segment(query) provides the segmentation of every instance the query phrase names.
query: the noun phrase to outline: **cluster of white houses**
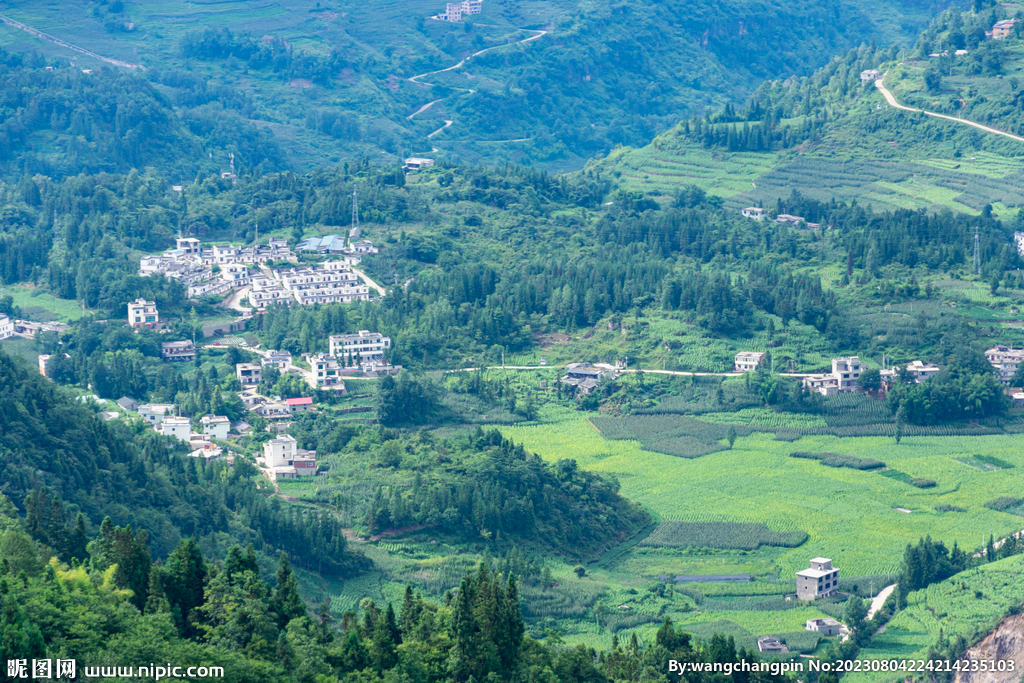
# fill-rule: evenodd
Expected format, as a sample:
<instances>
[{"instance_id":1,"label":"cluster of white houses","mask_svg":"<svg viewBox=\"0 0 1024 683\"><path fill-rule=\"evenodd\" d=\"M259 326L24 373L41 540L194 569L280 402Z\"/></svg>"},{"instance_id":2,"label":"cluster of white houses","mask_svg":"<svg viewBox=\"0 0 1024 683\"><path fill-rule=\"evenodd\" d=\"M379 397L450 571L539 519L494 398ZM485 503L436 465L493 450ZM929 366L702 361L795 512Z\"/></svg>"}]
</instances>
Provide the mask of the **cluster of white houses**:
<instances>
[{"instance_id":1,"label":"cluster of white houses","mask_svg":"<svg viewBox=\"0 0 1024 683\"><path fill-rule=\"evenodd\" d=\"M802 382L806 389L825 395L857 391L859 377L867 368L857 356L833 358L831 372L804 376ZM941 367L916 360L901 367L897 366L880 370L881 381L889 385L896 381L901 371L910 375L918 384L940 373ZM745 351L736 354L734 358L734 371L739 372L748 372L757 370L763 361L766 353ZM1020 354L1024 359L1024 350Z\"/></svg>"},{"instance_id":2,"label":"cluster of white houses","mask_svg":"<svg viewBox=\"0 0 1024 683\"><path fill-rule=\"evenodd\" d=\"M1009 385L1012 379L1015 375L1018 367L1024 359L1024 349L1015 349L1010 346L1000 344L985 351L986 358L992 366L994 370L1003 384Z\"/></svg>"},{"instance_id":3,"label":"cluster of white houses","mask_svg":"<svg viewBox=\"0 0 1024 683\"><path fill-rule=\"evenodd\" d=\"M267 244L242 247L226 244L203 248L197 238L186 237L177 239L176 248L165 251L162 256L146 255L140 261L139 274L145 276L161 274L170 279L176 279L188 286L188 298L227 293L233 289L249 286L249 266L263 264L269 261L288 261L297 262L294 252L288 248L286 240L282 238L271 238ZM215 265L218 272L214 272Z\"/></svg>"},{"instance_id":4,"label":"cluster of white houses","mask_svg":"<svg viewBox=\"0 0 1024 683\"><path fill-rule=\"evenodd\" d=\"M289 248L284 238L271 238L266 245L238 246L226 244L203 248L197 238L177 238L175 249L167 250L160 256L148 255L141 258L139 274L145 276L159 274L178 280L188 287L188 299L208 295L223 295L235 289L252 286L254 294L250 294L250 301L261 310L269 304L282 305L294 301L300 304L325 303L345 303L369 298L368 288L358 284L358 277L351 272L351 266L359 263L362 254L377 253L377 249L367 239L348 244L344 238L333 236L305 240L298 246L298 250L345 255L344 260L328 262L323 268L306 267L272 271L270 276L252 274L249 267L279 261L298 262L295 252ZM140 323L155 327L158 323L154 307L151 320L144 320L149 313L142 311ZM131 309L129 319L135 323Z\"/></svg>"},{"instance_id":5,"label":"cluster of white houses","mask_svg":"<svg viewBox=\"0 0 1024 683\"><path fill-rule=\"evenodd\" d=\"M251 287L248 298L251 306L258 310L264 310L268 307L288 305L294 302L301 305L343 303L369 300L369 286L361 284L357 275L353 273L349 264L343 261L330 261L320 268L310 266L272 270L269 276L261 274L251 278Z\"/></svg>"}]
</instances>

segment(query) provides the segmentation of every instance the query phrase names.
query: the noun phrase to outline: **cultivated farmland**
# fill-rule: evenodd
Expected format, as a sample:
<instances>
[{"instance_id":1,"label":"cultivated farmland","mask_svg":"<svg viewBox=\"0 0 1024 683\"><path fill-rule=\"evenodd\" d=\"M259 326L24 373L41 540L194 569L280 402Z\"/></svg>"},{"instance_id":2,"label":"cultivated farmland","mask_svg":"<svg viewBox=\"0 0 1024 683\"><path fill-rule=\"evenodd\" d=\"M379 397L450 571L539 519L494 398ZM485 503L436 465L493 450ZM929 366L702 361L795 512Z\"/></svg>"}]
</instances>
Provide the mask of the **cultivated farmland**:
<instances>
[{"instance_id":1,"label":"cultivated farmland","mask_svg":"<svg viewBox=\"0 0 1024 683\"><path fill-rule=\"evenodd\" d=\"M978 547L990 532L999 537L1024 527L1018 516L985 507L984 503L1000 496L1016 496L1024 487L1024 456L1020 453L1018 437L1010 435L989 436L905 437L898 447L886 437L837 438L832 436L803 436L796 444L776 441L769 432L740 436L732 450L721 450L692 460L644 450L637 440L608 441L582 417L568 416L572 419L555 424L504 428L505 434L546 459L575 458L584 468L617 476L626 496L643 504L661 519L692 522L744 522L764 524L773 531L807 531L809 540L797 549L774 550L772 562L780 576L787 577L805 566L808 558L818 555L832 558L847 576L884 574L896 571L905 545L927 535L968 548ZM881 460L908 477L934 480L938 485L924 490L872 472L822 466L816 461L788 457L795 450L842 453ZM1012 468L985 473L953 460L967 452L993 456L1016 466ZM965 508L965 513L939 513L933 508L944 505Z\"/></svg>"}]
</instances>

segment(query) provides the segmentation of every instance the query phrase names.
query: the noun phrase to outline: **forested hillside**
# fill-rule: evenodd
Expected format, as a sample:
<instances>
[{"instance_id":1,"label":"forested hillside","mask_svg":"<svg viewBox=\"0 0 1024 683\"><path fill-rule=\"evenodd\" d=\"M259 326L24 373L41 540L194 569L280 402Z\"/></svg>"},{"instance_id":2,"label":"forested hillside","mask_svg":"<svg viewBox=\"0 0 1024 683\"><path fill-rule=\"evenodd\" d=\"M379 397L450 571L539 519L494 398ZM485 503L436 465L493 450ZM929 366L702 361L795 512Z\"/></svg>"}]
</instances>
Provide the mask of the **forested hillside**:
<instances>
[{"instance_id":1,"label":"forested hillside","mask_svg":"<svg viewBox=\"0 0 1024 683\"><path fill-rule=\"evenodd\" d=\"M92 170L120 170L149 164L187 177L214 164L226 167L231 152L242 167L309 169L317 165L382 152L390 156L439 147L442 153L468 162L518 160L566 169L619 144L641 145L682 118L743 100L765 79L807 74L835 53L871 40L883 45L913 37L943 5L929 0L790 4L774 2L615 4L580 4L566 0L533 9L503 2L485 2L482 14L454 24L427 18L444 10L444 3L393 1L375 7L334 1L313 8L290 0L277 4L279 12L263 6L169 8L154 0L68 8L16 2L4 10L11 18L104 57L146 67L110 81L111 65L6 25L0 27L5 43L18 52L38 51L43 57L4 65L8 82L25 82L24 66L58 68L19 91L6 105L19 114L8 122L6 147L21 152L12 170L53 174ZM408 78L450 66L487 47L498 47L456 70L412 83ZM500 47L528 36L522 29L543 29L549 33L528 45ZM426 139L447 120L455 121L442 135ZM112 132L127 136L115 143L98 139ZM96 101L76 102L85 90ZM434 106L413 117L422 105L438 100ZM98 86L70 85L84 80L100 82ZM65 149L71 160L52 154ZM147 111L145 127L136 117ZM171 106L179 116L167 118Z\"/></svg>"},{"instance_id":2,"label":"forested hillside","mask_svg":"<svg viewBox=\"0 0 1024 683\"><path fill-rule=\"evenodd\" d=\"M333 516L297 513L265 498L259 472L251 465L240 461L232 469L223 464L203 465L201 460L186 459L176 441L163 439L141 424L104 423L94 410L78 402L30 368L0 351L0 473L4 482L4 494L28 514L28 527L37 540L48 545L62 561L70 562L82 544L72 539L94 534L106 516L115 523L146 532L152 554L164 558L185 537L195 537L209 552L220 554L231 539L241 543L252 543L271 556L284 549L300 564L338 572L357 571L362 559L345 554L346 542ZM83 517L73 522L79 511Z\"/></svg>"}]
</instances>

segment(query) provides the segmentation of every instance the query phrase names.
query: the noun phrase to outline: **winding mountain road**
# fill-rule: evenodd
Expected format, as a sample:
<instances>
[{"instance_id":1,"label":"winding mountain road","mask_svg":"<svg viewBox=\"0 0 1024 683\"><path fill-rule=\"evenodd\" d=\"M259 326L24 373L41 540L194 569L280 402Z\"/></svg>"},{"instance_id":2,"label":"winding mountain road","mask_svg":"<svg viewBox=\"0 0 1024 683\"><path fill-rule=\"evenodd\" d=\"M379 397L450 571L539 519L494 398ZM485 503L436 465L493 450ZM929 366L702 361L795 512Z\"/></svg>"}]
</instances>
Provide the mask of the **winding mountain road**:
<instances>
[{"instance_id":1,"label":"winding mountain road","mask_svg":"<svg viewBox=\"0 0 1024 683\"><path fill-rule=\"evenodd\" d=\"M874 82L876 89L878 89L890 106L899 109L912 112L920 112L926 115L951 121L976 128L988 133L1004 136L1020 142L1024 142L1024 137L1017 136L1003 131L970 121L951 116L912 107L902 105L896 100L894 96L884 85L884 73L883 77Z\"/></svg>"},{"instance_id":2,"label":"winding mountain road","mask_svg":"<svg viewBox=\"0 0 1024 683\"><path fill-rule=\"evenodd\" d=\"M406 79L410 82L431 87L440 85L420 80L430 76L451 71L460 68L473 58L490 51L507 47L511 45L519 45L538 40L549 32L544 30L522 29L533 34L529 37L519 41L494 46L480 50L469 55L450 67L417 75ZM440 98L424 105L406 118L411 119L446 98ZM431 138L453 125L453 120L445 120L445 125L426 136ZM472 94L477 93L476 89L451 87L459 92ZM510 142L508 141L492 141L496 142ZM530 139L524 137L524 141Z\"/></svg>"}]
</instances>

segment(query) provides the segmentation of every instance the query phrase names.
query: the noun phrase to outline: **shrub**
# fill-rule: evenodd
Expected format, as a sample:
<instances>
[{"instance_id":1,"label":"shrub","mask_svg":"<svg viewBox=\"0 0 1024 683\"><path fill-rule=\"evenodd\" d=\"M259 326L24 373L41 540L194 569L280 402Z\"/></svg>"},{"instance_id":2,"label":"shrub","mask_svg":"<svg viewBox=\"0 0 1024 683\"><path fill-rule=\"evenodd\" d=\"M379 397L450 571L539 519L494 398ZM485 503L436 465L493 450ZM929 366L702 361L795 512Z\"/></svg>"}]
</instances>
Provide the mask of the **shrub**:
<instances>
[{"instance_id":1,"label":"shrub","mask_svg":"<svg viewBox=\"0 0 1024 683\"><path fill-rule=\"evenodd\" d=\"M885 462L872 458L863 458L845 454L826 452L819 452L797 451L790 454L791 457L819 460L824 465L831 467L843 467L860 470L868 470L877 469L885 466Z\"/></svg>"},{"instance_id":2,"label":"shrub","mask_svg":"<svg viewBox=\"0 0 1024 683\"><path fill-rule=\"evenodd\" d=\"M937 484L935 480L924 478L912 478L909 483L913 486L924 489L925 488L934 488Z\"/></svg>"},{"instance_id":3,"label":"shrub","mask_svg":"<svg viewBox=\"0 0 1024 683\"><path fill-rule=\"evenodd\" d=\"M1024 499L1005 496L1003 496L984 503L985 507L989 508L996 511L1007 511L1019 507L1024 503Z\"/></svg>"},{"instance_id":4,"label":"shrub","mask_svg":"<svg viewBox=\"0 0 1024 683\"><path fill-rule=\"evenodd\" d=\"M958 506L946 504L942 504L944 505L939 505L934 508L935 511L940 513L949 512L965 512L968 510L966 508Z\"/></svg>"}]
</instances>

